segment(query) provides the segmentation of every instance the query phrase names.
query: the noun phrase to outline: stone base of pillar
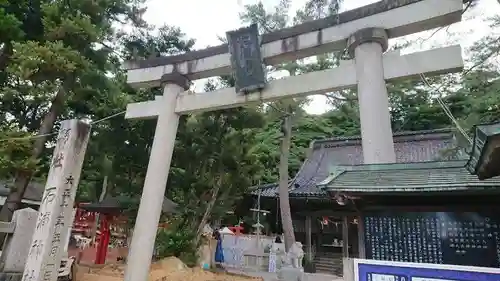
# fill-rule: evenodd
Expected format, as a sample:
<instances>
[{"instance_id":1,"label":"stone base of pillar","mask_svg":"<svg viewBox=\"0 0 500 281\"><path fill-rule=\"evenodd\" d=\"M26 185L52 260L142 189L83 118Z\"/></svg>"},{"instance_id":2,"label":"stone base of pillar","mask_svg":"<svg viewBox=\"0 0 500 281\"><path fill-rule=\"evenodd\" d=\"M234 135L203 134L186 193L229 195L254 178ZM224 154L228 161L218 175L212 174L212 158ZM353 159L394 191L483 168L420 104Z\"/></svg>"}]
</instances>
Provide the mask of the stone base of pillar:
<instances>
[{"instance_id":1,"label":"stone base of pillar","mask_svg":"<svg viewBox=\"0 0 500 281\"><path fill-rule=\"evenodd\" d=\"M21 281L23 278L23 274L21 273L0 273L0 281Z\"/></svg>"},{"instance_id":2,"label":"stone base of pillar","mask_svg":"<svg viewBox=\"0 0 500 281\"><path fill-rule=\"evenodd\" d=\"M343 258L343 279L346 281L350 280L354 280L354 260L350 258Z\"/></svg>"}]
</instances>

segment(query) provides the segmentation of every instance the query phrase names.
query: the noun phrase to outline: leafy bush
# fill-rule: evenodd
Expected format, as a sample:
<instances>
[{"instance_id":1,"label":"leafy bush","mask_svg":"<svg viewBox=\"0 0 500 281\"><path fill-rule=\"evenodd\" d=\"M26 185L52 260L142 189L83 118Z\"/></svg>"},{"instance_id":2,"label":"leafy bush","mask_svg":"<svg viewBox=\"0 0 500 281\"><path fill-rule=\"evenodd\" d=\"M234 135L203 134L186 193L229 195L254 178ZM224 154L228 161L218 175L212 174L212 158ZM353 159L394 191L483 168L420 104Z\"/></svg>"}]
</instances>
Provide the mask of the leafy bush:
<instances>
[{"instance_id":1,"label":"leafy bush","mask_svg":"<svg viewBox=\"0 0 500 281\"><path fill-rule=\"evenodd\" d=\"M163 229L159 231L156 240L156 255L159 259L167 257L175 256L184 262L188 266L192 267L197 265L198 257L197 245L194 244L195 237L195 233L192 231L180 229L181 230L171 229Z\"/></svg>"}]
</instances>

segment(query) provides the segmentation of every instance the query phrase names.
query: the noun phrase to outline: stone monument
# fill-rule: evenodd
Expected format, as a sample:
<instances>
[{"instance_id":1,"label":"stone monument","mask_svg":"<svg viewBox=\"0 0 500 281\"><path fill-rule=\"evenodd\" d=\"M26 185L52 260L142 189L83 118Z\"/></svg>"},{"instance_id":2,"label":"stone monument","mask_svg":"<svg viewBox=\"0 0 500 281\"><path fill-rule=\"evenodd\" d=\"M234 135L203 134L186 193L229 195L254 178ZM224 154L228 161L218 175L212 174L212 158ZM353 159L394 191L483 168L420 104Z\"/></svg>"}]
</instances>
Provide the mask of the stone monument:
<instances>
[{"instance_id":1,"label":"stone monument","mask_svg":"<svg viewBox=\"0 0 500 281\"><path fill-rule=\"evenodd\" d=\"M19 281L23 280L23 274L30 251L30 242L31 244L33 234L36 228L38 213L36 210L29 208L24 208L14 212L12 221L8 223L0 222L0 232L7 233L6 241L0 258L0 281ZM74 276L74 268L73 264L74 260L72 258L68 259L62 259L61 266L58 270L58 280L73 280Z\"/></svg>"},{"instance_id":2,"label":"stone monument","mask_svg":"<svg viewBox=\"0 0 500 281\"><path fill-rule=\"evenodd\" d=\"M16 210L13 215L12 221L8 223L9 227L3 227L2 232L7 233L7 236L0 260L0 280L21 280L22 276L29 252L29 245L31 242L33 233L35 229L38 212L36 210L29 208Z\"/></svg>"},{"instance_id":3,"label":"stone monument","mask_svg":"<svg viewBox=\"0 0 500 281\"><path fill-rule=\"evenodd\" d=\"M31 241L23 274L23 281L53 281L57 280L61 264L62 255L65 248L63 244L67 241L68 229L71 225L74 201L77 187L83 164L84 157L90 133L90 126L84 122L74 119L62 121L57 138L45 189L36 221Z\"/></svg>"}]
</instances>

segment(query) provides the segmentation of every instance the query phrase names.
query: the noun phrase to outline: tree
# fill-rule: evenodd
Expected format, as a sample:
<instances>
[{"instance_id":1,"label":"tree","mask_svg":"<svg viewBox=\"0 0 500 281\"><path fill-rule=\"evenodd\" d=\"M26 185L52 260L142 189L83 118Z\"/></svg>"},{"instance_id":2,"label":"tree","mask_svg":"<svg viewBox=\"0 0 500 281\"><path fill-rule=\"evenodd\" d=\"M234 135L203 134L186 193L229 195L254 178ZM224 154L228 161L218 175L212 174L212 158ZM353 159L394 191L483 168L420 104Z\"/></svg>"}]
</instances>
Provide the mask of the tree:
<instances>
[{"instance_id":1,"label":"tree","mask_svg":"<svg viewBox=\"0 0 500 281\"><path fill-rule=\"evenodd\" d=\"M300 107L308 101L304 98L284 100L268 104L269 107L276 113L282 115L278 118L282 120L281 130L282 136L280 144L279 169L279 192L281 217L285 241L286 250L288 250L295 241L295 238L288 194L290 177L289 168L289 159L292 136L293 119L301 117L296 113L303 112ZM244 23L257 23L262 32L270 32L284 28L290 23L288 14L291 2L288 0L282 0L275 8L274 13L267 13L264 8L262 2L255 4L245 6L245 11L239 15L241 19ZM293 20L295 24L324 17L338 13L341 1L335 0L331 1L323 0L309 0L303 9L298 11ZM295 75L308 70L319 70L328 68L333 65L333 61L328 59L328 55L318 57L318 63L314 64L318 69L311 65L305 65L299 61L289 62L278 66L273 69L277 70L287 70L290 75Z\"/></svg>"},{"instance_id":2,"label":"tree","mask_svg":"<svg viewBox=\"0 0 500 281\"><path fill-rule=\"evenodd\" d=\"M2 39L2 58L0 64L3 70L2 110L10 114L10 124L19 130L36 131L40 136L34 140L30 161L37 161L45 152L49 134L51 133L58 118L70 116L65 105L75 98L80 98L108 90L109 79L106 75L109 68L108 58L112 52L110 48L96 46L106 46L106 42L110 41L115 34L112 24L122 19L139 25L139 15L143 10L137 8L135 0L111 1L98 2L57 0L59 1L7 1L0 13L0 19L12 25L13 30ZM0 220L10 220L13 211L19 207L26 188L36 170L17 170L11 191L0 213Z\"/></svg>"},{"instance_id":3,"label":"tree","mask_svg":"<svg viewBox=\"0 0 500 281\"><path fill-rule=\"evenodd\" d=\"M87 116L94 120L98 120L112 116L117 116L92 125L92 138L89 144L80 183L78 199L89 201L97 201L101 192L101 188L106 176L102 168L103 155L113 159L108 176L108 194L115 196L124 195L136 197L140 197L155 128L155 120L142 121L128 120L115 114L122 112L129 103L153 99L155 95L160 95L162 90L158 88L146 90L135 90L127 85L125 73L120 67L121 60L125 60L145 58L188 51L194 44L194 40L188 38L179 28L170 26L163 26L157 29L151 27L134 29L131 33L122 34L118 38L116 52L119 57L112 61L114 77L111 81L115 90L110 93L102 92L98 95L90 95L85 98L72 100L71 107L79 110L74 114Z\"/></svg>"},{"instance_id":4,"label":"tree","mask_svg":"<svg viewBox=\"0 0 500 281\"><path fill-rule=\"evenodd\" d=\"M196 229L196 237L194 241L198 242L203 228L210 218L214 219L225 215L225 212L232 208L239 198L246 192L247 188L260 178L260 166L251 150L255 142L256 129L263 125L263 115L254 108L237 108L187 116L186 121L178 133L178 145L174 153L172 178L169 182L169 192L184 207L182 212L184 223L180 226ZM206 91L214 90L217 86L213 83L207 83ZM226 86L233 81L225 81ZM195 161L191 159L199 159L202 161Z\"/></svg>"}]
</instances>

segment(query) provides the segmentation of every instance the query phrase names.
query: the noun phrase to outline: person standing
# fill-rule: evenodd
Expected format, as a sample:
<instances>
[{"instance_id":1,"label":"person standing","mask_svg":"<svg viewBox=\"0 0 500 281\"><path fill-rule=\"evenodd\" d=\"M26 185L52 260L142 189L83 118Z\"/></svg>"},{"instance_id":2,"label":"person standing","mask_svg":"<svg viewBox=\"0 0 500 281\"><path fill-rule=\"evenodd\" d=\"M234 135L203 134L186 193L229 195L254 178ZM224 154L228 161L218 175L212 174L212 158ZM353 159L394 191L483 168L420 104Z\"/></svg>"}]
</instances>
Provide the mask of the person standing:
<instances>
[{"instance_id":1,"label":"person standing","mask_svg":"<svg viewBox=\"0 0 500 281\"><path fill-rule=\"evenodd\" d=\"M218 229L214 233L214 237L217 241L217 244L215 253L215 257L216 267L218 268L222 268L223 266L224 261L224 257L222 245L222 237Z\"/></svg>"}]
</instances>

